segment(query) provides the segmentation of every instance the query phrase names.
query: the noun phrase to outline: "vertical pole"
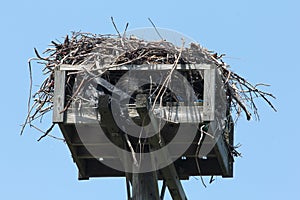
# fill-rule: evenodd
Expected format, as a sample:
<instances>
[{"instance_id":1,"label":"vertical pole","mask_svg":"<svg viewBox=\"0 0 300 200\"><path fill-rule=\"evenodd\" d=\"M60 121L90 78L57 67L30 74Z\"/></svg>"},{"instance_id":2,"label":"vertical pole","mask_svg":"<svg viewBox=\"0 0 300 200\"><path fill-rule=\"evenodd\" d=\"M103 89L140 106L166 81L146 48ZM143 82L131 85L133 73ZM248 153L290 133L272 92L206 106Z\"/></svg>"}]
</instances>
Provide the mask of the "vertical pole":
<instances>
[{"instance_id":1,"label":"vertical pole","mask_svg":"<svg viewBox=\"0 0 300 200\"><path fill-rule=\"evenodd\" d=\"M133 173L132 176L132 190L133 196L132 200L159 200L158 182L157 177L156 171L152 171L154 172L140 173Z\"/></svg>"},{"instance_id":2,"label":"vertical pole","mask_svg":"<svg viewBox=\"0 0 300 200\"><path fill-rule=\"evenodd\" d=\"M54 73L55 78L54 87L53 114L53 123L59 123L64 121L64 113L60 112L64 109L65 95L65 79L66 73L67 72L56 69Z\"/></svg>"},{"instance_id":3,"label":"vertical pole","mask_svg":"<svg viewBox=\"0 0 300 200\"><path fill-rule=\"evenodd\" d=\"M165 179L164 181L163 179L163 183L160 196L160 200L163 200L164 198L166 187L167 187Z\"/></svg>"},{"instance_id":4,"label":"vertical pole","mask_svg":"<svg viewBox=\"0 0 300 200\"><path fill-rule=\"evenodd\" d=\"M129 178L126 176L126 184L127 196L127 200L131 200L131 195L130 182Z\"/></svg>"},{"instance_id":5,"label":"vertical pole","mask_svg":"<svg viewBox=\"0 0 300 200\"><path fill-rule=\"evenodd\" d=\"M143 159L143 154L141 154L139 163L134 163L133 166L133 172L137 172L132 174L132 192L133 196L132 200L159 200L159 193L158 186L157 171L139 173L140 171L139 169L144 165L153 165L153 157L149 160L147 160ZM150 122L149 115L148 117L147 103L147 99L146 95L142 94L138 94L136 98L136 103L137 111L139 114L143 123L147 124ZM151 151L151 147L147 145L148 146L150 151ZM142 151L142 148L138 150Z\"/></svg>"},{"instance_id":6,"label":"vertical pole","mask_svg":"<svg viewBox=\"0 0 300 200\"><path fill-rule=\"evenodd\" d=\"M159 170L161 173L167 185L171 195L174 200L186 200L187 198L186 196L175 167L173 163ZM142 121L146 124L151 123L155 131L159 133L158 125L152 113L148 111L148 107L147 96L144 94L138 94L136 97L136 107L137 111L140 116ZM157 184L157 178L156 172L153 172L156 176L152 175L145 174L135 175L135 178L137 178L136 185L133 185L133 187L137 185L141 186L140 190L143 189L144 191L139 191L137 188L138 193L146 193L145 191L149 189L155 188L155 199L159 199L158 189ZM154 151L162 147L159 141L158 137L149 137L148 140L149 144ZM155 159L159 159L163 164L166 160L170 159L167 151L162 151L160 157ZM154 199L150 196L143 196L145 197L140 199L138 198L132 198L136 200ZM154 164L153 157L151 162L146 164ZM161 143L164 143L162 137L161 139ZM148 185L145 184L145 178ZM140 170L133 170L138 172ZM154 190L153 193L154 195Z\"/></svg>"}]
</instances>

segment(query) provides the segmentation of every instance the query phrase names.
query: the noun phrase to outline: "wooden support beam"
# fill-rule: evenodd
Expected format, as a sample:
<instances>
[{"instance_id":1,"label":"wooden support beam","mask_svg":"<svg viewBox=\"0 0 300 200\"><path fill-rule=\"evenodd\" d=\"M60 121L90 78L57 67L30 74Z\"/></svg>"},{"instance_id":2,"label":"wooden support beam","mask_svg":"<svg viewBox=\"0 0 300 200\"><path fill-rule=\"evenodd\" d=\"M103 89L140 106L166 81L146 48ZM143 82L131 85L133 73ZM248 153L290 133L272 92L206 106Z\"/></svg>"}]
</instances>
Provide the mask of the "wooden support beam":
<instances>
[{"instance_id":1,"label":"wooden support beam","mask_svg":"<svg viewBox=\"0 0 300 200\"><path fill-rule=\"evenodd\" d=\"M132 176L132 189L133 193L132 200L159 200L158 181L156 171L151 171L153 172L141 173L133 173Z\"/></svg>"},{"instance_id":2,"label":"wooden support beam","mask_svg":"<svg viewBox=\"0 0 300 200\"><path fill-rule=\"evenodd\" d=\"M167 166L161 169L160 170L163 177L169 190L173 200L186 200L187 198L186 196L178 175L175 167L173 163L172 163ZM153 127L155 132L158 133L159 131L159 127L158 122L155 118L153 114L153 113L148 111L148 107L147 97L145 94L141 94L136 96L136 105L137 111L145 123L146 124L151 123ZM148 138L148 141L154 151L162 148L165 144L163 138L159 138L156 133L155 137L152 137ZM169 153L166 151L161 151L160 157L159 158L155 158L159 163L163 163L167 162L170 158Z\"/></svg>"},{"instance_id":3,"label":"wooden support beam","mask_svg":"<svg viewBox=\"0 0 300 200\"><path fill-rule=\"evenodd\" d=\"M216 69L214 68L212 69L205 69L204 72L204 94L203 113L203 120L206 121L211 121L215 120L215 97L215 83Z\"/></svg>"},{"instance_id":4,"label":"wooden support beam","mask_svg":"<svg viewBox=\"0 0 300 200\"><path fill-rule=\"evenodd\" d=\"M79 172L78 175L78 179L81 180L88 180L89 178L89 177L86 173L86 164L85 160L80 159L77 155L77 148L70 143L71 140L70 137L69 133L78 134L76 133L76 129L74 129L72 125L66 125L62 123L58 123L60 129L70 150L72 155L72 157L77 166Z\"/></svg>"},{"instance_id":5,"label":"wooden support beam","mask_svg":"<svg viewBox=\"0 0 300 200\"><path fill-rule=\"evenodd\" d=\"M54 75L55 73L54 81L55 79L54 85L53 112L53 123L60 123L64 121L64 113L62 113L63 108L64 110L65 94L65 76L66 72L65 71L55 70Z\"/></svg>"},{"instance_id":6,"label":"wooden support beam","mask_svg":"<svg viewBox=\"0 0 300 200\"><path fill-rule=\"evenodd\" d=\"M163 183L160 195L160 200L163 200L164 198L166 187L167 187L166 182L167 181L163 180Z\"/></svg>"},{"instance_id":7,"label":"wooden support beam","mask_svg":"<svg viewBox=\"0 0 300 200\"><path fill-rule=\"evenodd\" d=\"M131 189L130 184L130 180L126 175L126 184L127 196L127 200L131 200Z\"/></svg>"},{"instance_id":8,"label":"wooden support beam","mask_svg":"<svg viewBox=\"0 0 300 200\"><path fill-rule=\"evenodd\" d=\"M172 64L143 64L141 65L123 65L116 67L108 66L110 71L119 70L170 70L175 66ZM178 64L176 67L177 70L181 70L206 69L210 69L214 68L214 65L210 64ZM81 70L93 68L94 69L95 65L78 65L62 64L59 69L61 70L72 71L79 71ZM100 70L101 69L105 68L105 66L101 66Z\"/></svg>"},{"instance_id":9,"label":"wooden support beam","mask_svg":"<svg viewBox=\"0 0 300 200\"><path fill-rule=\"evenodd\" d=\"M233 177L233 165L234 159L230 152L230 148L228 145L234 146L233 145L234 136L233 138L234 130L234 123L232 117L230 117L232 116L228 117L229 123L229 128L228 126L229 131L227 134L228 140L227 138L227 142L230 144L227 144L223 134L219 137L217 142L214 147L214 150L220 165L222 172L222 177L231 178Z\"/></svg>"},{"instance_id":10,"label":"wooden support beam","mask_svg":"<svg viewBox=\"0 0 300 200\"><path fill-rule=\"evenodd\" d=\"M120 155L120 152L111 153L110 149L105 147L104 137L108 137L111 141L122 149L126 148L126 139L124 139L124 133L118 127L114 121L109 104L109 97L100 98L99 105L99 109L91 108L86 112L79 115L70 108L64 113L60 113L64 109L65 95L65 77L68 70L80 70L80 66L63 65L55 71L55 82L53 118L53 122L58 123L63 133L70 150L80 172L80 179L86 179L90 177L105 177L109 176L122 177L126 176L127 180L133 183L132 174L110 169L98 161L97 157L115 161L130 169L132 160L126 160L126 155ZM172 198L181 200L186 198L180 179L188 179L189 176L198 175L198 172L194 162L195 150L199 139L195 140L183 155L188 159L184 160L179 159L174 163L162 169L159 169L156 175L159 179L165 180L165 185L170 191ZM194 124L199 122L215 120L218 116L214 115L217 108L215 93L219 91L214 85L217 80L218 76L216 69L210 65L181 65L180 70L191 69L201 69L201 77L204 76L204 105L197 110L197 119L202 119L199 121L192 121ZM229 155L230 151L226 143L221 139L205 160L199 159L202 175L223 175L223 177L232 177L232 166L233 158ZM161 135L165 141L161 141L156 137L150 137L148 143L154 151L160 149L173 138L176 133L176 126L167 124L164 128ZM158 133L159 125L156 115L148 113L147 98L138 108L140 117L144 115ZM147 65L141 67L137 66L129 65L118 68L142 70L170 69L170 66L166 65L149 66ZM81 139L76 131L81 125L82 120L82 126L89 126L89 130L85 135L84 140ZM158 163L163 163L171 159L170 152L163 152L158 159ZM187 112L188 107L181 106L172 112L179 114ZM96 131L99 125L97 120L102 119L100 124L106 134L98 135ZM101 79L97 83L113 91L111 85ZM137 176L139 181L151 176L150 180L155 180L151 174L142 174ZM108 150L91 153L87 151L87 146L91 149L97 148L101 145L101 150ZM181 145L181 140L174 142L172 147ZM230 145L233 143L233 132L229 136ZM166 111L172 109L172 107L164 106L162 111ZM136 145L134 137L128 138L133 141L133 146ZM212 144L210 143L203 143L202 147ZM189 122L179 118L181 122ZM119 96L124 96L121 90ZM104 117L99 118L99 112Z\"/></svg>"}]
</instances>

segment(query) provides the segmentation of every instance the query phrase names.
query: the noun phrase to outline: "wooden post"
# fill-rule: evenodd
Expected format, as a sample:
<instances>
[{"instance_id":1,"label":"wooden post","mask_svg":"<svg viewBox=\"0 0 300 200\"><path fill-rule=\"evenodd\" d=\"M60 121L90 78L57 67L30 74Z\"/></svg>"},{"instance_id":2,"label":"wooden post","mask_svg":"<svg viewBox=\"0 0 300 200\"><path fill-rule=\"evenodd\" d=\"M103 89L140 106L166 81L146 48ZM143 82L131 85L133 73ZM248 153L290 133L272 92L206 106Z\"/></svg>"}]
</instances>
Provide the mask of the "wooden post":
<instances>
[{"instance_id":1,"label":"wooden post","mask_svg":"<svg viewBox=\"0 0 300 200\"><path fill-rule=\"evenodd\" d=\"M156 170L151 172L139 173L133 173L132 176L132 186L133 200L159 200L159 196L158 183L157 174ZM147 105L147 99L145 95L143 94L139 94L136 98L136 102L137 110L142 120L147 125L150 121L148 114ZM139 168L143 165L152 165L153 163L151 158L151 161L145 161L147 162L151 162L151 163L144 163L143 156L141 156L140 159L140 163L134 163L133 166L133 171L135 172L139 172ZM149 148L150 150L150 146L148 146Z\"/></svg>"},{"instance_id":2,"label":"wooden post","mask_svg":"<svg viewBox=\"0 0 300 200\"><path fill-rule=\"evenodd\" d=\"M132 191L133 195L132 200L159 200L158 182L157 177L156 171L152 171L154 172L140 173L133 173L132 176Z\"/></svg>"},{"instance_id":3,"label":"wooden post","mask_svg":"<svg viewBox=\"0 0 300 200\"><path fill-rule=\"evenodd\" d=\"M172 197L175 200L185 200L187 199L183 188L176 170L173 163L165 167L160 170ZM143 94L138 94L136 97L136 107L139 114L142 120L146 124L151 123L155 131L157 132L159 131L157 122L151 112L148 112L147 99L147 95ZM146 173L144 174L139 174L135 176L137 176L137 180L136 184L140 184L141 189L143 189L146 191L141 191L142 193L146 193L149 195L154 192L153 189L157 190L157 194L154 199L159 199L158 189L157 184L157 176ZM162 138L152 137L148 139L149 144L154 151L161 148L159 140L161 140L161 144L165 145ZM167 151L162 151L159 159L162 163L170 158ZM151 199L150 196L140 196L144 198L138 199L139 200ZM147 179L148 185L144 183L145 178ZM147 189L151 192L146 192ZM132 188L134 189L135 184ZM153 164L152 162L148 164ZM156 174L156 172L151 172ZM135 198L132 199L136 200Z\"/></svg>"},{"instance_id":4,"label":"wooden post","mask_svg":"<svg viewBox=\"0 0 300 200\"><path fill-rule=\"evenodd\" d=\"M64 109L65 93L65 71L57 70L55 70L55 76L54 89L53 112L53 123L58 123L63 122L64 118L64 113L60 112Z\"/></svg>"}]
</instances>

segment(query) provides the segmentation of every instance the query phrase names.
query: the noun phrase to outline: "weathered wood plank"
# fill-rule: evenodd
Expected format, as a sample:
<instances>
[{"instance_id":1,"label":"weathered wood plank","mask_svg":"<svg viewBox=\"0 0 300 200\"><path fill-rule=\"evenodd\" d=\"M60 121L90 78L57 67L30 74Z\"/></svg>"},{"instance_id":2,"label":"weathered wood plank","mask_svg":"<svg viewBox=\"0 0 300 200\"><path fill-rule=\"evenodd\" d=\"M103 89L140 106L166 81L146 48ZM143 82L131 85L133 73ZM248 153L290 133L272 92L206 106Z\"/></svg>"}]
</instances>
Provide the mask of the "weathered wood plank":
<instances>
[{"instance_id":1,"label":"weathered wood plank","mask_svg":"<svg viewBox=\"0 0 300 200\"><path fill-rule=\"evenodd\" d=\"M229 153L226 146L224 141L223 138L219 138L219 139L214 148L215 148L217 157L219 161L221 168L223 172L223 176L228 176L230 171L229 160Z\"/></svg>"},{"instance_id":2,"label":"weathered wood plank","mask_svg":"<svg viewBox=\"0 0 300 200\"><path fill-rule=\"evenodd\" d=\"M123 65L115 67L111 67L108 65L109 70L168 70L172 69L174 65L172 64L145 64L141 65ZM213 67L213 65L207 64L178 64L176 68L177 69L187 70L196 69L212 69ZM93 67L93 69L96 69L95 66L91 65L71 65L64 64L60 65L60 70L74 71L78 71L83 69L84 68L89 69Z\"/></svg>"},{"instance_id":3,"label":"weathered wood plank","mask_svg":"<svg viewBox=\"0 0 300 200\"><path fill-rule=\"evenodd\" d=\"M157 200L159 199L158 182L156 171L151 171L153 172L141 173L133 173L132 176L132 187L133 195L132 200Z\"/></svg>"},{"instance_id":4,"label":"weathered wood plank","mask_svg":"<svg viewBox=\"0 0 300 200\"><path fill-rule=\"evenodd\" d=\"M215 102L215 83L216 69L207 69L205 70L204 71L204 94L203 113L203 120L206 121L212 121L214 120Z\"/></svg>"},{"instance_id":5,"label":"weathered wood plank","mask_svg":"<svg viewBox=\"0 0 300 200\"><path fill-rule=\"evenodd\" d=\"M167 166L161 169L160 170L161 173L165 180L171 195L174 200L185 200L187 199L183 188L176 170L174 163L172 163ZM150 122L156 133L160 132L159 131L159 128L158 123L153 114L154 113L148 112L147 105L147 98L145 95L141 94L139 98L137 96L137 110L139 114L145 123L146 125ZM155 137L148 138L149 144L151 145L152 149L156 150L160 149L161 151L158 158L155 158L158 163L164 163L168 162L170 158L169 153L167 150L162 150L161 148L166 145L165 144L163 139L158 137L156 134Z\"/></svg>"},{"instance_id":6,"label":"weathered wood plank","mask_svg":"<svg viewBox=\"0 0 300 200\"><path fill-rule=\"evenodd\" d=\"M64 113L60 112L64 109L65 93L65 71L56 70L55 73L54 93L53 108L53 121L54 123L58 123L63 122L64 118Z\"/></svg>"},{"instance_id":7,"label":"weathered wood plank","mask_svg":"<svg viewBox=\"0 0 300 200\"><path fill-rule=\"evenodd\" d=\"M69 133L77 134L76 131L76 127L75 127L71 125L67 125L62 123L58 123L59 127L60 128L68 146L71 152L72 156L73 159L77 166L79 173L79 177L78 175L79 180L85 180L89 178L86 173L86 164L85 160L81 159L78 158L77 153L77 148L70 143L71 140L69 136Z\"/></svg>"}]
</instances>

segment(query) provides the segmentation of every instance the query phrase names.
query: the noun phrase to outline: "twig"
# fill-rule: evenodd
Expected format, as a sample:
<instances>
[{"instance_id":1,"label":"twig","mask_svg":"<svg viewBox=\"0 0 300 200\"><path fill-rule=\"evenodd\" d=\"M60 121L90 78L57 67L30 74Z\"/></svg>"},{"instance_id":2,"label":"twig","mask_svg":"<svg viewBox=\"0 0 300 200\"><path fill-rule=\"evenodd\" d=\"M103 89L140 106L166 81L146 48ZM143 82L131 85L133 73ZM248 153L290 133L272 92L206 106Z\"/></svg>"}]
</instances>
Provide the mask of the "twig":
<instances>
[{"instance_id":1,"label":"twig","mask_svg":"<svg viewBox=\"0 0 300 200\"><path fill-rule=\"evenodd\" d=\"M127 143L130 149L133 159L133 164L136 166L140 165L139 164L136 157L135 152L131 143L129 139L127 134L125 133L124 135Z\"/></svg>"},{"instance_id":2,"label":"twig","mask_svg":"<svg viewBox=\"0 0 300 200\"><path fill-rule=\"evenodd\" d=\"M161 35L157 29L155 25L149 17L148 19L154 28L158 36L159 36L162 41L164 41L164 39Z\"/></svg>"},{"instance_id":3,"label":"twig","mask_svg":"<svg viewBox=\"0 0 300 200\"><path fill-rule=\"evenodd\" d=\"M251 114L247 109L245 105L244 105L240 99L240 98L237 94L229 84L226 85L228 85L228 89L230 94L232 97L244 111L246 115L247 120L250 120L251 118Z\"/></svg>"},{"instance_id":4,"label":"twig","mask_svg":"<svg viewBox=\"0 0 300 200\"><path fill-rule=\"evenodd\" d=\"M28 60L29 76L30 80L29 81L29 96L27 106L28 111L27 116L25 120L25 122L22 127L21 130L20 135L22 135L29 119L30 117L31 109L32 111L33 107L31 108L30 109L31 105L30 107L31 103L32 87L32 82L33 84L32 77L32 73L31 60L32 60L34 59L30 59Z\"/></svg>"},{"instance_id":5,"label":"twig","mask_svg":"<svg viewBox=\"0 0 300 200\"><path fill-rule=\"evenodd\" d=\"M57 140L60 140L65 142L65 139L63 138L57 137L52 135L48 133L47 136ZM30 124L30 128L31 127L35 129L40 132L44 133L45 135L45 132L39 128L32 124Z\"/></svg>"},{"instance_id":6,"label":"twig","mask_svg":"<svg viewBox=\"0 0 300 200\"><path fill-rule=\"evenodd\" d=\"M55 125L54 122L50 127L45 133L45 134L40 137L37 141L39 141L43 138L47 136L52 130Z\"/></svg>"},{"instance_id":7,"label":"twig","mask_svg":"<svg viewBox=\"0 0 300 200\"><path fill-rule=\"evenodd\" d=\"M65 112L67 110L71 104L71 103L75 98L80 91L83 86L83 84L86 80L85 78L83 79L82 80L79 85L75 92L74 92L72 96L69 100L67 104L63 110L59 112L61 113Z\"/></svg>"},{"instance_id":8,"label":"twig","mask_svg":"<svg viewBox=\"0 0 300 200\"><path fill-rule=\"evenodd\" d=\"M167 88L167 86L169 83L170 82L173 71L176 69L178 62L181 57L185 42L183 38L182 40L182 46L179 52L179 54L172 67L172 68L169 73L162 85L154 101L153 100L152 111L153 111L155 107L156 102L158 98L158 97L162 97L165 92ZM161 91L164 89L164 92Z\"/></svg>"},{"instance_id":9,"label":"twig","mask_svg":"<svg viewBox=\"0 0 300 200\"><path fill-rule=\"evenodd\" d=\"M21 135L24 131L26 125L31 125L36 120L40 119L53 108L54 82L54 71L60 64L83 65L94 66L86 70L82 69L75 72L67 73L66 78L66 94L68 94L65 108L60 112L65 112L73 102L80 98L80 93L83 85L93 79L93 72L97 72L97 76L101 76L107 70L130 64L136 65L147 64L172 64L173 66L166 76L161 78L160 83L155 85L150 84L150 97L153 111L155 103L160 100L160 104L164 103L166 96L172 94L168 87L172 80L172 75L178 63L185 64L196 63L212 63L218 66L222 77L222 81L225 85L225 90L229 105L237 120L243 111L249 120L252 114L259 118L258 111L255 101L257 98L261 98L275 111L277 111L269 99L275 97L270 93L260 90L258 86L268 86L267 84L261 83L253 85L244 78L230 70L228 66L221 60L221 56L212 54L207 50L194 44L189 48L184 48L184 42L180 50L173 44L164 40L155 25L150 18L148 19L162 41L147 41L132 37L126 38L126 33L128 26L127 22L122 38L112 17L110 17L118 35L109 34L105 35L98 35L89 33L73 32L71 36L66 37L62 42L52 42L51 47L43 51L50 56L42 57L35 48L34 50L36 57L28 61L30 80L30 86L29 97L27 105L27 115L21 130ZM39 65L43 65L42 72L47 78L43 81L36 93L32 94L32 74L31 61L36 59ZM86 72L87 78L80 83L76 91L73 91L73 85L75 74ZM191 80L193 80L192 73L189 73ZM33 104L31 98L35 99ZM198 96L201 96L199 92Z\"/></svg>"},{"instance_id":10,"label":"twig","mask_svg":"<svg viewBox=\"0 0 300 200\"><path fill-rule=\"evenodd\" d=\"M202 183L205 188L207 187L205 183L201 174L201 171L199 161L199 156L201 144L203 137L204 133L203 135L203 129L205 126L206 125L202 125L200 129L200 133L201 133L199 140L197 144L196 155L195 153L195 158L197 169L199 173L200 178Z\"/></svg>"},{"instance_id":11,"label":"twig","mask_svg":"<svg viewBox=\"0 0 300 200\"><path fill-rule=\"evenodd\" d=\"M117 28L117 27L112 16L111 15L111 20L115 29L118 34L118 35L121 39L121 35Z\"/></svg>"},{"instance_id":12,"label":"twig","mask_svg":"<svg viewBox=\"0 0 300 200\"><path fill-rule=\"evenodd\" d=\"M125 29L123 33L123 38L127 37L126 36L126 32L129 25L129 23L126 23Z\"/></svg>"},{"instance_id":13,"label":"twig","mask_svg":"<svg viewBox=\"0 0 300 200\"><path fill-rule=\"evenodd\" d=\"M215 181L213 174L210 179L209 184L213 183L213 181Z\"/></svg>"}]
</instances>

